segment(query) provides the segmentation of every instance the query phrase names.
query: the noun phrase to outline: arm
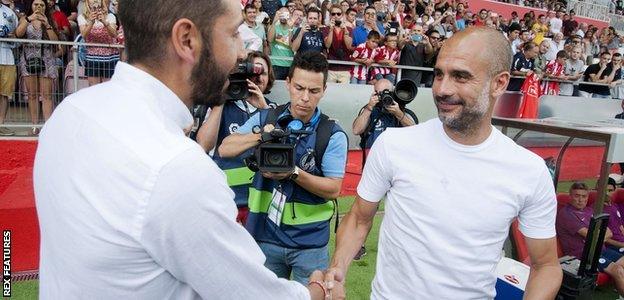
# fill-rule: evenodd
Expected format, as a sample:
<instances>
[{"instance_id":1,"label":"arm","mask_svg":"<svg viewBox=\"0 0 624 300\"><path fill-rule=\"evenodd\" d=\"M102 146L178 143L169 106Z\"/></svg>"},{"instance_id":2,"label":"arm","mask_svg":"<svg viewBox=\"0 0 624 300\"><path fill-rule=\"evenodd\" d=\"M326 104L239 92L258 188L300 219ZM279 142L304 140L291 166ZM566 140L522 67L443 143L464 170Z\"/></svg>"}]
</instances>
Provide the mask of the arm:
<instances>
[{"instance_id":1,"label":"arm","mask_svg":"<svg viewBox=\"0 0 624 300\"><path fill-rule=\"evenodd\" d=\"M558 261L557 253L556 238L542 239L533 239L529 237L525 238L528 250L531 260L531 267L528 281L526 286L526 290L524 295L524 299L554 299L560 287L562 279L562 272L561 267Z\"/></svg>"},{"instance_id":2,"label":"arm","mask_svg":"<svg viewBox=\"0 0 624 300\"><path fill-rule=\"evenodd\" d=\"M363 199L358 195L351 209L343 219L338 229L336 237L336 248L330 266L330 270L336 274L335 280L342 282L347 273L350 264L353 258L365 241L370 231L373 222L374 216L378 209L378 203L374 202L370 202Z\"/></svg>"},{"instance_id":3,"label":"arm","mask_svg":"<svg viewBox=\"0 0 624 300\"><path fill-rule=\"evenodd\" d=\"M275 28L276 24L274 22L274 24L269 26L269 28L267 36L267 43L269 44L275 40Z\"/></svg>"},{"instance_id":4,"label":"arm","mask_svg":"<svg viewBox=\"0 0 624 300\"><path fill-rule=\"evenodd\" d=\"M216 146L216 144L220 127L220 123L223 110L223 105L212 107L207 119L204 123L203 123L198 131L196 139L198 144L203 148L205 152L208 152Z\"/></svg>"},{"instance_id":5,"label":"arm","mask_svg":"<svg viewBox=\"0 0 624 300\"><path fill-rule=\"evenodd\" d=\"M359 115L357 116L352 125L352 131L354 135L359 135L363 134L368 127L368 123L370 122L370 119L374 105L372 106L371 106L369 101L369 104L368 104L362 108ZM371 98L371 102L373 98L378 98L378 96L374 94Z\"/></svg>"},{"instance_id":6,"label":"arm","mask_svg":"<svg viewBox=\"0 0 624 300\"><path fill-rule=\"evenodd\" d=\"M299 176L293 181L298 185L310 192L316 195L325 199L336 199L339 195L342 184L343 179L341 178L322 177L313 175L303 170L299 169ZM262 175L268 178L272 178L271 174L268 176Z\"/></svg>"},{"instance_id":7,"label":"arm","mask_svg":"<svg viewBox=\"0 0 624 300\"><path fill-rule=\"evenodd\" d=\"M303 35L307 32L309 27L306 24L306 27L300 29L295 33L296 37L293 38L291 45L293 52L297 52L299 49L300 48Z\"/></svg>"},{"instance_id":8,"label":"arm","mask_svg":"<svg viewBox=\"0 0 624 300\"><path fill-rule=\"evenodd\" d=\"M233 133L224 139L218 150L221 157L227 158L231 157L235 157L247 150L260 144L261 136L260 132L257 134L253 133L245 134Z\"/></svg>"},{"instance_id":9,"label":"arm","mask_svg":"<svg viewBox=\"0 0 624 300\"><path fill-rule=\"evenodd\" d=\"M422 43L424 43L425 47L425 54L429 54L433 53L433 48L430 42L428 37L425 35L423 35L423 39Z\"/></svg>"},{"instance_id":10,"label":"arm","mask_svg":"<svg viewBox=\"0 0 624 300\"><path fill-rule=\"evenodd\" d=\"M103 16L101 21L104 25L107 30L108 34L112 37L117 37L117 26L115 22L111 22L109 21L107 16Z\"/></svg>"},{"instance_id":11,"label":"arm","mask_svg":"<svg viewBox=\"0 0 624 300\"><path fill-rule=\"evenodd\" d=\"M31 17L24 17L19 20L19 23L15 31L15 33L16 37L20 38L24 38L29 21L29 18Z\"/></svg>"},{"instance_id":12,"label":"arm","mask_svg":"<svg viewBox=\"0 0 624 300\"><path fill-rule=\"evenodd\" d=\"M328 29L328 33L326 37L325 36L324 41L326 49L330 49L333 42L334 26L334 21L331 21L331 23Z\"/></svg>"}]
</instances>

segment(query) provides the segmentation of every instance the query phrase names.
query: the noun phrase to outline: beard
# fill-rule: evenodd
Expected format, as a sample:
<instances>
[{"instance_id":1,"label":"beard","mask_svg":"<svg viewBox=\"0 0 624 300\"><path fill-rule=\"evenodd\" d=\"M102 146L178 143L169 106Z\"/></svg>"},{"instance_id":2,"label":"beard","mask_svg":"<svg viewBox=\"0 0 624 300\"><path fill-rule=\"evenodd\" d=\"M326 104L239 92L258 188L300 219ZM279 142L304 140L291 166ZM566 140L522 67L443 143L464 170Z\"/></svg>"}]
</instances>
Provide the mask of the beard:
<instances>
[{"instance_id":1,"label":"beard","mask_svg":"<svg viewBox=\"0 0 624 300\"><path fill-rule=\"evenodd\" d=\"M211 46L207 43L203 48L198 64L193 69L191 73L191 84L192 88L191 95L191 99L194 105L207 105L208 107L212 107L222 105L225 103L224 91L230 70L228 69L224 70L223 67L218 65L215 59L211 54Z\"/></svg>"},{"instance_id":2,"label":"beard","mask_svg":"<svg viewBox=\"0 0 624 300\"><path fill-rule=\"evenodd\" d=\"M475 131L486 114L489 107L489 99L490 87L489 83L481 92L475 103L469 106L466 103L466 101L460 98L456 99L452 99L448 97L435 96L435 103L438 110L438 116L441 122L449 129L464 135L468 135ZM460 112L456 115L443 115L440 110L439 106L439 102L445 102L453 104L459 104L462 106Z\"/></svg>"}]
</instances>

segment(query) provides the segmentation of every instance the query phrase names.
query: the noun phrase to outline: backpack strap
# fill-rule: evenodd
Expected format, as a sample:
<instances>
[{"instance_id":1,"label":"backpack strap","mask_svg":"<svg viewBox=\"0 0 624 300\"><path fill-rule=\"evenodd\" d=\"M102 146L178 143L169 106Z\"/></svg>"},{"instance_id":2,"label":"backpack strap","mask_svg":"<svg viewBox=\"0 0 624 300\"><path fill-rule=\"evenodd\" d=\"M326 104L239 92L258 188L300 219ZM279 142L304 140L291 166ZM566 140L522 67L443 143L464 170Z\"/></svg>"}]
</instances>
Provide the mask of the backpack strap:
<instances>
[{"instance_id":1,"label":"backpack strap","mask_svg":"<svg viewBox=\"0 0 624 300\"><path fill-rule=\"evenodd\" d=\"M321 168L322 164L322 160L330 140L335 122L333 120L329 120L329 117L322 113L316 131L316 139L314 152L315 160L316 165Z\"/></svg>"}]
</instances>

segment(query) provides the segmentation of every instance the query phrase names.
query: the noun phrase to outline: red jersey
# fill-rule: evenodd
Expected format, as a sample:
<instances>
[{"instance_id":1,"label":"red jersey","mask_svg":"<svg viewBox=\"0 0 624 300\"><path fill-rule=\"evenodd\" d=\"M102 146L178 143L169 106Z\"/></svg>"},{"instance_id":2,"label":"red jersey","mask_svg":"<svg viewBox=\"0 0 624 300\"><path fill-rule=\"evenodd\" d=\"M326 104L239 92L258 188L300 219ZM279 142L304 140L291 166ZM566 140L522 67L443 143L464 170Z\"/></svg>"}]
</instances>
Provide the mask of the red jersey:
<instances>
[{"instance_id":1,"label":"red jersey","mask_svg":"<svg viewBox=\"0 0 624 300\"><path fill-rule=\"evenodd\" d=\"M366 42L362 43L355 48L350 58L354 61L356 59L374 59L374 55L375 49L370 49L366 46ZM362 64L360 65L354 66L351 72L351 76L359 80L367 80L368 71L368 67Z\"/></svg>"},{"instance_id":2,"label":"red jersey","mask_svg":"<svg viewBox=\"0 0 624 300\"><path fill-rule=\"evenodd\" d=\"M378 48L374 52L374 59L376 63L385 60L392 60L397 64L399 60L400 51L396 48L391 50L392 49L385 47L387 46L383 46ZM392 69L385 67L374 67L372 71L372 77L378 74L387 75L394 72Z\"/></svg>"}]
</instances>

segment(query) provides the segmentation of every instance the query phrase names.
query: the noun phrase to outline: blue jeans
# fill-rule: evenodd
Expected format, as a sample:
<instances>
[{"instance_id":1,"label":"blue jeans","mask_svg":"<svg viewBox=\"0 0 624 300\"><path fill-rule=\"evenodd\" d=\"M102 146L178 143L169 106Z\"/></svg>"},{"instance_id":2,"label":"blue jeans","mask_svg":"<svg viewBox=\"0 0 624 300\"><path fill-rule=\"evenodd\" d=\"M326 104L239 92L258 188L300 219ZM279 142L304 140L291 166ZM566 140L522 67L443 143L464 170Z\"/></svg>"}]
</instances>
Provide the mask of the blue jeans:
<instances>
[{"instance_id":1,"label":"blue jeans","mask_svg":"<svg viewBox=\"0 0 624 300\"><path fill-rule=\"evenodd\" d=\"M368 82L365 80L360 80L354 77L351 77L351 79L350 83L353 84L365 84Z\"/></svg>"},{"instance_id":2,"label":"blue jeans","mask_svg":"<svg viewBox=\"0 0 624 300\"><path fill-rule=\"evenodd\" d=\"M282 247L274 244L259 242L258 245L266 257L265 266L272 271L279 277L289 279L292 272L292 279L307 286L309 277L314 270L324 270L328 268L329 257L327 245L321 248L303 249L295 249Z\"/></svg>"}]
</instances>

